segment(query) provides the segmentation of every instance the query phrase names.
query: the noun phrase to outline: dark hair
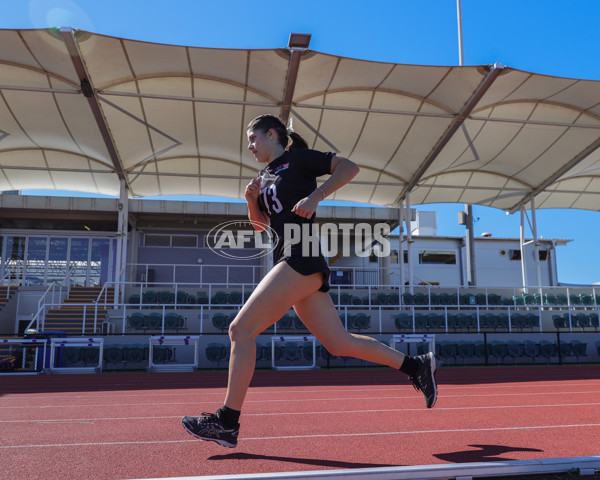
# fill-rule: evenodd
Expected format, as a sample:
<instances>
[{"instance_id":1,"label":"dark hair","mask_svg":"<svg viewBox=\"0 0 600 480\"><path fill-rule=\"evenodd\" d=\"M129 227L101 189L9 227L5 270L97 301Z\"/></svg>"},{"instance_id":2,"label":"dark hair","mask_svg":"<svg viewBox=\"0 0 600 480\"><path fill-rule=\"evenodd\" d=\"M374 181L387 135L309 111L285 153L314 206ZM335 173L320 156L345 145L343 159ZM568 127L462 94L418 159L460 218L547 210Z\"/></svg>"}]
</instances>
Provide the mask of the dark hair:
<instances>
[{"instance_id":1,"label":"dark hair","mask_svg":"<svg viewBox=\"0 0 600 480\"><path fill-rule=\"evenodd\" d=\"M257 117L250 122L247 128L248 131L253 130L259 130L265 133L270 129L273 129L277 135L278 141L283 148L288 150L301 149L307 149L309 144L298 134L294 132L288 133L287 129L282 121L278 118L272 115L265 114ZM288 147L288 134L292 142Z\"/></svg>"}]
</instances>

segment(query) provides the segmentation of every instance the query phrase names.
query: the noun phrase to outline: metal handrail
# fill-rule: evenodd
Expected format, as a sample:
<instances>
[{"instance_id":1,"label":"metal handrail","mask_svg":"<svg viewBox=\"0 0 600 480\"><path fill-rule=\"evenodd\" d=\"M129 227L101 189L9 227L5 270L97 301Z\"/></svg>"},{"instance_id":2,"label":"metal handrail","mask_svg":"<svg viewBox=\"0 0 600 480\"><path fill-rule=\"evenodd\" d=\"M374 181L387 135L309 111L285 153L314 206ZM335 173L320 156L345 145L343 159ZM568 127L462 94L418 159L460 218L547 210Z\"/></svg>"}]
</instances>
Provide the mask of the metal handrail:
<instances>
[{"instance_id":1,"label":"metal handrail","mask_svg":"<svg viewBox=\"0 0 600 480\"><path fill-rule=\"evenodd\" d=\"M36 313L32 315L32 319L25 329L26 332L31 329L33 324L36 323L36 330L40 331L39 330L40 324L40 316L41 318L42 328L44 324L46 305L50 305L46 302L46 298L52 291L52 302L49 304L54 304L54 296L56 287L60 288L59 289L59 297L62 293L62 285L55 281L53 281L48 287L44 293L38 301L38 309Z\"/></svg>"},{"instance_id":2,"label":"metal handrail","mask_svg":"<svg viewBox=\"0 0 600 480\"><path fill-rule=\"evenodd\" d=\"M99 304L103 303L105 305L103 306L107 306L107 301L108 287L109 285L115 283L113 282L106 282L99 293L98 297L94 300L94 304ZM103 294L104 296L104 302L101 301Z\"/></svg>"},{"instance_id":3,"label":"metal handrail","mask_svg":"<svg viewBox=\"0 0 600 480\"><path fill-rule=\"evenodd\" d=\"M8 271L6 271L4 275L0 280L0 285L4 285L5 280L9 277L11 273L9 269ZM6 286L10 287L8 280L6 283Z\"/></svg>"}]
</instances>

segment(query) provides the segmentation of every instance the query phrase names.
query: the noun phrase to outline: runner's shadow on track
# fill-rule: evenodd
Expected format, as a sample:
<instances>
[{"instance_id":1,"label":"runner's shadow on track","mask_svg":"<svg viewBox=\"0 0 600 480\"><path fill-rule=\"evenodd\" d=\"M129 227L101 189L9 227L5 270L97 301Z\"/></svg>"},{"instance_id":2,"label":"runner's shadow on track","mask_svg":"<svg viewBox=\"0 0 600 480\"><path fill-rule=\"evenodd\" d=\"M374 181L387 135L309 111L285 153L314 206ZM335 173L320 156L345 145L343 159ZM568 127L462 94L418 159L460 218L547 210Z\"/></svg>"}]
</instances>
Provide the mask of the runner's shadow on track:
<instances>
[{"instance_id":1,"label":"runner's shadow on track","mask_svg":"<svg viewBox=\"0 0 600 480\"><path fill-rule=\"evenodd\" d=\"M433 454L437 458L452 463L464 463L517 460L513 458L508 458L503 455L512 452L543 452L543 450L531 448L514 447L499 445L468 445L476 449L438 454Z\"/></svg>"},{"instance_id":2,"label":"runner's shadow on track","mask_svg":"<svg viewBox=\"0 0 600 480\"><path fill-rule=\"evenodd\" d=\"M342 469L363 468L374 468L398 466L399 465L362 463L320 459L314 459L293 457L277 456L253 454L239 452L237 453L210 456L207 460L265 460L279 462L284 462L326 467L330 467Z\"/></svg>"}]
</instances>

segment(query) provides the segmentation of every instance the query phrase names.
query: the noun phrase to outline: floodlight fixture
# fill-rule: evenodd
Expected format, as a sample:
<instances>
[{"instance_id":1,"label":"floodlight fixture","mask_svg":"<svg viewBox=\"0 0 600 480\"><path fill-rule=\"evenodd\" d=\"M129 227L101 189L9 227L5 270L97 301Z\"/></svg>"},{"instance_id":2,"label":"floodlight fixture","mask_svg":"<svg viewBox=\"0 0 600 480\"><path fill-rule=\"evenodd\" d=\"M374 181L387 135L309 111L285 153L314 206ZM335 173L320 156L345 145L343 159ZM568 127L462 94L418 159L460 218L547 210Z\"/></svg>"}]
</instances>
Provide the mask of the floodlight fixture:
<instances>
[{"instance_id":1,"label":"floodlight fixture","mask_svg":"<svg viewBox=\"0 0 600 480\"><path fill-rule=\"evenodd\" d=\"M295 49L307 49L310 43L311 38L311 34L291 33L289 39L288 44L288 48Z\"/></svg>"}]
</instances>

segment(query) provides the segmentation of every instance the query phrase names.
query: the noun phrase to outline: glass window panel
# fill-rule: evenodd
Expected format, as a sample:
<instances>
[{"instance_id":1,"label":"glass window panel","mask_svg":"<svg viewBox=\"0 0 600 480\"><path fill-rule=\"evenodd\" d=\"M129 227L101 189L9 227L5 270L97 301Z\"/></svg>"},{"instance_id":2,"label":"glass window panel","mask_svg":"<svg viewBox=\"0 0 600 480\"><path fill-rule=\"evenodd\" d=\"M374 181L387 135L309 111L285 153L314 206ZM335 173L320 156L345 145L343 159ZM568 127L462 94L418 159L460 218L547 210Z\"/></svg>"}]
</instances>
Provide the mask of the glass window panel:
<instances>
[{"instance_id":1,"label":"glass window panel","mask_svg":"<svg viewBox=\"0 0 600 480\"><path fill-rule=\"evenodd\" d=\"M96 286L103 285L108 279L108 273L110 266L109 256L110 248L110 239L106 238L92 238L92 247L89 274L89 284L92 286Z\"/></svg>"},{"instance_id":2,"label":"glass window panel","mask_svg":"<svg viewBox=\"0 0 600 480\"><path fill-rule=\"evenodd\" d=\"M25 251L26 237L14 236L6 236L6 250L4 253L4 267L5 265L4 273L11 272L7 278L17 284L20 283L23 278L24 258Z\"/></svg>"},{"instance_id":3,"label":"glass window panel","mask_svg":"<svg viewBox=\"0 0 600 480\"><path fill-rule=\"evenodd\" d=\"M89 238L71 238L70 257L70 261L83 262L87 263L88 259L89 242Z\"/></svg>"},{"instance_id":4,"label":"glass window panel","mask_svg":"<svg viewBox=\"0 0 600 480\"><path fill-rule=\"evenodd\" d=\"M93 238L92 241L92 245L91 260L94 262L101 262L104 255L108 256L108 252L110 243L110 239L105 239Z\"/></svg>"},{"instance_id":5,"label":"glass window panel","mask_svg":"<svg viewBox=\"0 0 600 480\"><path fill-rule=\"evenodd\" d=\"M451 251L424 250L419 252L419 264L456 264L456 253Z\"/></svg>"},{"instance_id":6,"label":"glass window panel","mask_svg":"<svg viewBox=\"0 0 600 480\"><path fill-rule=\"evenodd\" d=\"M25 247L26 237L8 236L7 239L6 260L23 260L24 258Z\"/></svg>"},{"instance_id":7,"label":"glass window panel","mask_svg":"<svg viewBox=\"0 0 600 480\"><path fill-rule=\"evenodd\" d=\"M76 265L71 275L71 283L74 285L83 286L87 286L88 260L88 255L90 239L88 238L82 238L75 237L71 238L69 262L71 266Z\"/></svg>"},{"instance_id":8,"label":"glass window panel","mask_svg":"<svg viewBox=\"0 0 600 480\"><path fill-rule=\"evenodd\" d=\"M49 282L62 280L66 277L67 271L68 237L50 237L49 254L47 265L48 277Z\"/></svg>"},{"instance_id":9,"label":"glass window panel","mask_svg":"<svg viewBox=\"0 0 600 480\"><path fill-rule=\"evenodd\" d=\"M28 260L37 260L46 261L47 237L29 237L27 252L27 256Z\"/></svg>"},{"instance_id":10,"label":"glass window panel","mask_svg":"<svg viewBox=\"0 0 600 480\"><path fill-rule=\"evenodd\" d=\"M59 260L66 261L67 257L68 239L67 237L51 237L50 240L49 256L49 260Z\"/></svg>"},{"instance_id":11,"label":"glass window panel","mask_svg":"<svg viewBox=\"0 0 600 480\"><path fill-rule=\"evenodd\" d=\"M195 248L197 245L197 236L187 235L174 235L172 238L172 247L190 247Z\"/></svg>"},{"instance_id":12,"label":"glass window panel","mask_svg":"<svg viewBox=\"0 0 600 480\"><path fill-rule=\"evenodd\" d=\"M29 237L27 249L27 263L26 267L27 285L45 285L46 265L46 255L48 239L47 237Z\"/></svg>"},{"instance_id":13,"label":"glass window panel","mask_svg":"<svg viewBox=\"0 0 600 480\"><path fill-rule=\"evenodd\" d=\"M145 246L162 247L170 247L170 235L148 234L144 236Z\"/></svg>"}]
</instances>

